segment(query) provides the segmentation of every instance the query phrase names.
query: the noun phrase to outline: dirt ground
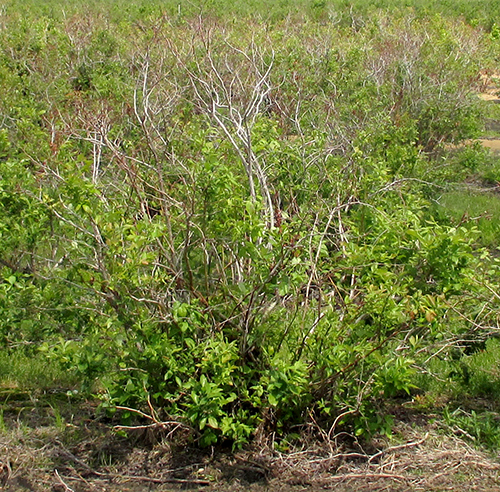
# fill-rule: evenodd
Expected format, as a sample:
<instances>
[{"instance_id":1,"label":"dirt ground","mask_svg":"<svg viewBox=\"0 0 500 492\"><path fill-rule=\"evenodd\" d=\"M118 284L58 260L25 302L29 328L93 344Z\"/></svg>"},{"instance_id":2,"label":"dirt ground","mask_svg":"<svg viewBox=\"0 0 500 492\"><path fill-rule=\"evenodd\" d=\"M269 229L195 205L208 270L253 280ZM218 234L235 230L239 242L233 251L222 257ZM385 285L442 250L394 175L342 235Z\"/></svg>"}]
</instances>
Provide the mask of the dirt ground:
<instances>
[{"instance_id":1,"label":"dirt ground","mask_svg":"<svg viewBox=\"0 0 500 492\"><path fill-rule=\"evenodd\" d=\"M0 431L0 489L7 492L33 491L72 492L123 492L156 491L160 492L184 490L211 492L247 491L260 492L317 492L325 490L346 491L428 491L465 490L500 491L500 459L472 448L460 438L444 432L431 416L408 410L398 413L398 420L391 438L380 438L363 446L350 437L342 435L332 440L324 439L315 429L305 428L302 442L284 452L277 451L270 435L267 441L233 454L230 449L210 449L201 451L182 443L182 436L177 436L173 441L158 434L139 430L126 437L113 432L112 423L103 417L96 417L95 402L68 403L38 399L31 397L8 402L4 407Z\"/></svg>"}]
</instances>

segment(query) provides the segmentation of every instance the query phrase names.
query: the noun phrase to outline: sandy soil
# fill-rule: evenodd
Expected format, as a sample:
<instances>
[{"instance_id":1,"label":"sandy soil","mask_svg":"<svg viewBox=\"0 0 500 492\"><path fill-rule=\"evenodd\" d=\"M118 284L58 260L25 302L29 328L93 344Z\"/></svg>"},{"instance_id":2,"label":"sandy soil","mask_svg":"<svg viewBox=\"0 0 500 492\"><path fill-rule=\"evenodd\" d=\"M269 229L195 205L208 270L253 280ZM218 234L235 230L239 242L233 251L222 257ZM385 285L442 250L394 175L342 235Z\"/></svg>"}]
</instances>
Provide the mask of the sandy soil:
<instances>
[{"instance_id":1,"label":"sandy soil","mask_svg":"<svg viewBox=\"0 0 500 492\"><path fill-rule=\"evenodd\" d=\"M496 151L500 151L500 139L479 139L479 141L483 147L489 148L496 152Z\"/></svg>"}]
</instances>

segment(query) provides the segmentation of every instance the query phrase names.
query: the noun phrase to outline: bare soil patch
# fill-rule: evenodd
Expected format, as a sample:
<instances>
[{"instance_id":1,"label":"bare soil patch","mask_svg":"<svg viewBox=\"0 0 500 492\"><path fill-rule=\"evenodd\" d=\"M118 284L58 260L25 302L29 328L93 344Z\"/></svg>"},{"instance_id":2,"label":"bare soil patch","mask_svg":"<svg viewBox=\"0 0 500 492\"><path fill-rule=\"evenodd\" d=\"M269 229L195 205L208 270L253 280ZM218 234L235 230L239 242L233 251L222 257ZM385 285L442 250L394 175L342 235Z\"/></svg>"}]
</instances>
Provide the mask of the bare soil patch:
<instances>
[{"instance_id":1,"label":"bare soil patch","mask_svg":"<svg viewBox=\"0 0 500 492\"><path fill-rule=\"evenodd\" d=\"M478 141L480 142L482 146L491 149L495 152L500 152L500 139L479 139Z\"/></svg>"},{"instance_id":2,"label":"bare soil patch","mask_svg":"<svg viewBox=\"0 0 500 492\"><path fill-rule=\"evenodd\" d=\"M482 86L481 91L478 95L482 100L489 101L496 103L500 103L500 73L495 71L491 72L484 71L481 75L481 82Z\"/></svg>"},{"instance_id":3,"label":"bare soil patch","mask_svg":"<svg viewBox=\"0 0 500 492\"><path fill-rule=\"evenodd\" d=\"M498 91L496 91L492 93L480 93L479 96L482 100L496 103L500 103L500 96L499 98L496 92Z\"/></svg>"}]
</instances>

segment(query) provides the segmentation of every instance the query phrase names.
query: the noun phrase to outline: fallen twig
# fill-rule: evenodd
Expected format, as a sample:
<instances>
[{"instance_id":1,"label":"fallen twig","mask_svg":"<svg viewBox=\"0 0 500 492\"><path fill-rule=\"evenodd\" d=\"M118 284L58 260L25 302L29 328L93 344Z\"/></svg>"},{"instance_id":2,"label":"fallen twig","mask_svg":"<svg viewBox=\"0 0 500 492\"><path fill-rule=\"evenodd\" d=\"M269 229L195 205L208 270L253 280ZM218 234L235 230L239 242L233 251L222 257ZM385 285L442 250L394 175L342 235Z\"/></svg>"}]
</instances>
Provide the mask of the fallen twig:
<instances>
[{"instance_id":1,"label":"fallen twig","mask_svg":"<svg viewBox=\"0 0 500 492\"><path fill-rule=\"evenodd\" d=\"M377 453L373 455L368 459L368 463L371 463L376 459L385 454L387 454L394 451L412 447L422 445L428 437L427 433L422 440L417 441L395 446L382 450Z\"/></svg>"},{"instance_id":2,"label":"fallen twig","mask_svg":"<svg viewBox=\"0 0 500 492\"><path fill-rule=\"evenodd\" d=\"M347 473L349 474L336 475L332 476L330 480L337 480L342 481L340 480L361 479L365 479L374 478L372 479L386 478L393 479L399 481L406 481L407 477L401 475L382 473Z\"/></svg>"},{"instance_id":3,"label":"fallen twig","mask_svg":"<svg viewBox=\"0 0 500 492\"><path fill-rule=\"evenodd\" d=\"M57 478L62 486L64 487L65 492L74 492L74 490L67 485L63 480L58 472L58 471L56 468L54 472Z\"/></svg>"},{"instance_id":4,"label":"fallen twig","mask_svg":"<svg viewBox=\"0 0 500 492\"><path fill-rule=\"evenodd\" d=\"M149 415L137 409L121 406L116 406L116 409L131 412L147 419L152 422L151 424L139 425L135 426L115 425L114 430L133 430L156 429L154 428L165 429L171 427L167 437L170 437L178 428L191 429L187 425L177 421L162 421L158 418L157 414L152 405L148 395L148 404L151 414Z\"/></svg>"}]
</instances>

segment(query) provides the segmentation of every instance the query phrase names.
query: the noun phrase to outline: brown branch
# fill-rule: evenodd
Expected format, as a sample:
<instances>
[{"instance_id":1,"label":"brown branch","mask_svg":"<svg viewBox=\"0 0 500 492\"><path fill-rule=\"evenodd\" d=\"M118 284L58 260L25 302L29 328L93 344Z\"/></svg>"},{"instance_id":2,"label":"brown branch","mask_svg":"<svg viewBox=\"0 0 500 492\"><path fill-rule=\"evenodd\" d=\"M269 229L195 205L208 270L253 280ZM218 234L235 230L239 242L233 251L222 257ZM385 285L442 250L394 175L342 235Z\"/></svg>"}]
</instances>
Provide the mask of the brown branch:
<instances>
[{"instance_id":1,"label":"brown branch","mask_svg":"<svg viewBox=\"0 0 500 492\"><path fill-rule=\"evenodd\" d=\"M425 441L428 437L428 432L421 440L400 445L395 446L382 450L375 454L370 457L368 461L370 463L376 459L384 455L394 451L408 448L412 447L419 446L425 442Z\"/></svg>"}]
</instances>

